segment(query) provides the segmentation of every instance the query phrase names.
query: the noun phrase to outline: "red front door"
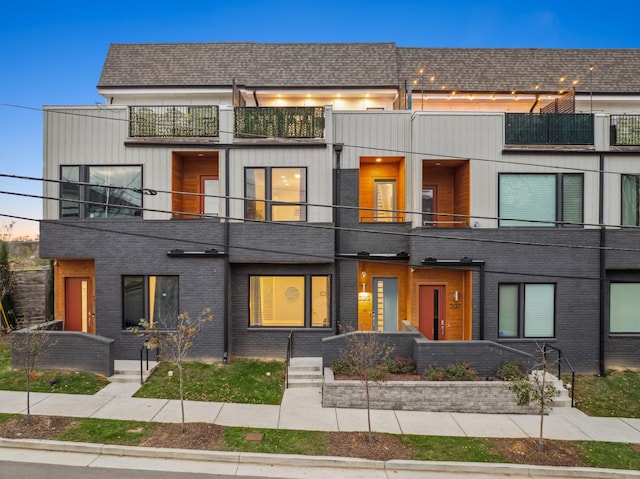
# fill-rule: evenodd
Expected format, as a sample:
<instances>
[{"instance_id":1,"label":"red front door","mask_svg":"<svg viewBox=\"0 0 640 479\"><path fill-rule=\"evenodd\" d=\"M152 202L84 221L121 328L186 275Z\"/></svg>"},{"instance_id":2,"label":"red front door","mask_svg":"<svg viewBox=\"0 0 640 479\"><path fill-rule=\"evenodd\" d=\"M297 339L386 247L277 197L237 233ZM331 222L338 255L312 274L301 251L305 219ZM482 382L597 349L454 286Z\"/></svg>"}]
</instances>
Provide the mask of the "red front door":
<instances>
[{"instance_id":1,"label":"red front door","mask_svg":"<svg viewBox=\"0 0 640 479\"><path fill-rule=\"evenodd\" d=\"M67 277L65 280L65 330L70 331L91 332L89 305L89 300L90 296L89 289L90 278L86 277Z\"/></svg>"},{"instance_id":2,"label":"red front door","mask_svg":"<svg viewBox=\"0 0 640 479\"><path fill-rule=\"evenodd\" d=\"M446 340L445 295L445 286L421 285L419 288L419 330L425 337L431 340Z\"/></svg>"}]
</instances>

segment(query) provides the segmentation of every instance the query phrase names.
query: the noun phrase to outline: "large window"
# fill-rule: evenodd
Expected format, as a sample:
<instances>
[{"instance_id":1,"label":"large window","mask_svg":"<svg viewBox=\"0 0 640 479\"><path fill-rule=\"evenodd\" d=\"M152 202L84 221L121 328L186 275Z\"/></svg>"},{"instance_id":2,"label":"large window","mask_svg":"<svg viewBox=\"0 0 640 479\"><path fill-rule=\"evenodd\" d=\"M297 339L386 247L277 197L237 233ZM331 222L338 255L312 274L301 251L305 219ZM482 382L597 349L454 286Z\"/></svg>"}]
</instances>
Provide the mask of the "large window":
<instances>
[{"instance_id":1,"label":"large window","mask_svg":"<svg viewBox=\"0 0 640 479\"><path fill-rule=\"evenodd\" d=\"M499 284L498 310L499 332L499 338L545 338L554 337L555 331L555 284Z\"/></svg>"},{"instance_id":2,"label":"large window","mask_svg":"<svg viewBox=\"0 0 640 479\"><path fill-rule=\"evenodd\" d=\"M504 227L552 227L556 226L571 227L580 227L583 220L583 174L519 174L505 173L499 175L499 226Z\"/></svg>"},{"instance_id":3,"label":"large window","mask_svg":"<svg viewBox=\"0 0 640 479\"><path fill-rule=\"evenodd\" d=\"M610 333L640 333L640 283L611 283L610 288Z\"/></svg>"},{"instance_id":4,"label":"large window","mask_svg":"<svg viewBox=\"0 0 640 479\"><path fill-rule=\"evenodd\" d=\"M179 311L179 276L123 276L123 329L139 326L140 319L147 319L151 324L155 324L158 329L172 329L176 328Z\"/></svg>"},{"instance_id":5,"label":"large window","mask_svg":"<svg viewBox=\"0 0 640 479\"><path fill-rule=\"evenodd\" d=\"M77 218L99 218L140 217L142 213L142 166L102 166L83 165L79 166L61 166L60 219Z\"/></svg>"},{"instance_id":6,"label":"large window","mask_svg":"<svg viewBox=\"0 0 640 479\"><path fill-rule=\"evenodd\" d=\"M280 221L306 221L306 168L245 168L245 218L255 220Z\"/></svg>"},{"instance_id":7,"label":"large window","mask_svg":"<svg viewBox=\"0 0 640 479\"><path fill-rule=\"evenodd\" d=\"M330 277L325 275L302 275L298 276L250 276L249 325L253 327L329 327L331 323L330 318Z\"/></svg>"},{"instance_id":8,"label":"large window","mask_svg":"<svg viewBox=\"0 0 640 479\"><path fill-rule=\"evenodd\" d=\"M622 204L621 206L622 218L621 222L623 226L640 226L640 176L636 175L622 175Z\"/></svg>"}]
</instances>

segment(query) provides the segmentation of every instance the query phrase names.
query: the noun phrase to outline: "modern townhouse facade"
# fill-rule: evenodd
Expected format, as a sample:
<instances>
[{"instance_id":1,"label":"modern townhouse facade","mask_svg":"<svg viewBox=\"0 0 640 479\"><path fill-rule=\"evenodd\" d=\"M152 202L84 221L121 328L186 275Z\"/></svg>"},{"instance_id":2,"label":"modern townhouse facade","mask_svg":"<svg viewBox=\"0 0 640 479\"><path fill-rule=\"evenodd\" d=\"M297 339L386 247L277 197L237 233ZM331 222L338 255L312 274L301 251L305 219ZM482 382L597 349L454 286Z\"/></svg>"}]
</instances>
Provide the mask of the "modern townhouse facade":
<instances>
[{"instance_id":1,"label":"modern townhouse facade","mask_svg":"<svg viewBox=\"0 0 640 479\"><path fill-rule=\"evenodd\" d=\"M137 358L141 342L129 331L142 317L169 324L184 310L193 316L210 307L215 318L196 339L195 356L227 359L233 356L284 357L293 331L293 356L322 356L323 340L349 330L419 333L427 348L445 346L464 359L464 344L484 341L532 354L542 341L562 350L578 371L595 372L611 367L640 367L640 50L486 49L403 48L391 43L314 44L205 43L201 44L117 44L110 47L98 86L104 105L46 107L44 117L44 220L41 225L41 255L55 260L55 318L64 321L64 329L113 338L116 358Z\"/></svg>"}]
</instances>

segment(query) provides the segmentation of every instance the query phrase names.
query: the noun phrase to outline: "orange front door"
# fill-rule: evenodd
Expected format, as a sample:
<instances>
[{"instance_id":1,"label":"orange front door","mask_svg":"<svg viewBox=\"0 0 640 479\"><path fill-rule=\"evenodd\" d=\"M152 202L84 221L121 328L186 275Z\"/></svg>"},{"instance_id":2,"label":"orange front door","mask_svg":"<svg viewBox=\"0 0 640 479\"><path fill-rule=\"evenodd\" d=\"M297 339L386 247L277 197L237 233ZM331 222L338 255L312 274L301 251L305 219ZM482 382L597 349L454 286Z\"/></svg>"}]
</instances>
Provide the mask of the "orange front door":
<instances>
[{"instance_id":1,"label":"orange front door","mask_svg":"<svg viewBox=\"0 0 640 479\"><path fill-rule=\"evenodd\" d=\"M446 340L445 293L445 287L440 285L419 285L419 330L427 339L434 340Z\"/></svg>"},{"instance_id":2,"label":"orange front door","mask_svg":"<svg viewBox=\"0 0 640 479\"><path fill-rule=\"evenodd\" d=\"M86 277L67 277L65 280L65 330L70 331L91 332L95 331L90 309L90 278Z\"/></svg>"}]
</instances>

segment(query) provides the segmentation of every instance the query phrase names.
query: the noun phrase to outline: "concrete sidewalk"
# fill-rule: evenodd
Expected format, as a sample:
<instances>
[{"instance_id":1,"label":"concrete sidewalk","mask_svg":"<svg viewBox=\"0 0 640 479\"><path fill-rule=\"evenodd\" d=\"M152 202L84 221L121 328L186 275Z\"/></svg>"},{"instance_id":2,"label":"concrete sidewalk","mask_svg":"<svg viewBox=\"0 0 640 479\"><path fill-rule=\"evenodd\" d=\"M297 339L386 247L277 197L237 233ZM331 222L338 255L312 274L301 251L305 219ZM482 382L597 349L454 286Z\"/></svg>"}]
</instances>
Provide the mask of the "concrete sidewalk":
<instances>
[{"instance_id":1,"label":"concrete sidewalk","mask_svg":"<svg viewBox=\"0 0 640 479\"><path fill-rule=\"evenodd\" d=\"M640 471L620 471L606 469L542 467L505 464L445 463L421 461L373 461L345 458L258 454L147 448L31 440L0 439L0 475L34 463L64 465L65 467L190 472L217 478L314 478L323 479L327 477L381 479L450 479L465 476L476 478L510 478L515 479L537 477L573 478L599 478L640 477ZM320 388L298 389L286 389L281 405L258 405L185 401L186 422L207 422L226 426L327 431L367 431L367 411L358 409L322 408ZM535 415L511 415L371 410L373 431L398 434L483 437L537 437L539 430L539 417ZM180 402L176 400L133 398L138 385L113 383L94 395L75 395L52 393L31 393L31 414L42 415L168 422L180 422ZM592 418L575 409L557 407L545 420L545 439L589 440L640 444L640 419L608 418ZM0 391L0 412L26 414L26 392Z\"/></svg>"},{"instance_id":2,"label":"concrete sidewalk","mask_svg":"<svg viewBox=\"0 0 640 479\"><path fill-rule=\"evenodd\" d=\"M227 426L325 431L367 431L367 410L358 409L322 408L320 388L298 389L286 389L281 405L259 405L190 401L185 401L185 421L190 422L204 422ZM371 410L372 429L377 432L400 434L510 438L537 437L539 433L539 415L483 414L381 410ZM113 383L94 395L74 395L54 393L31 393L31 414L42 415L167 422L180 422L180 402L176 400L135 398L130 396L138 389L135 385ZM575 408L556 408L545 418L544 429L545 438L565 440L589 440L640 444L640 419L590 417ZM26 414L26 392L0 391L0 412Z\"/></svg>"}]
</instances>

